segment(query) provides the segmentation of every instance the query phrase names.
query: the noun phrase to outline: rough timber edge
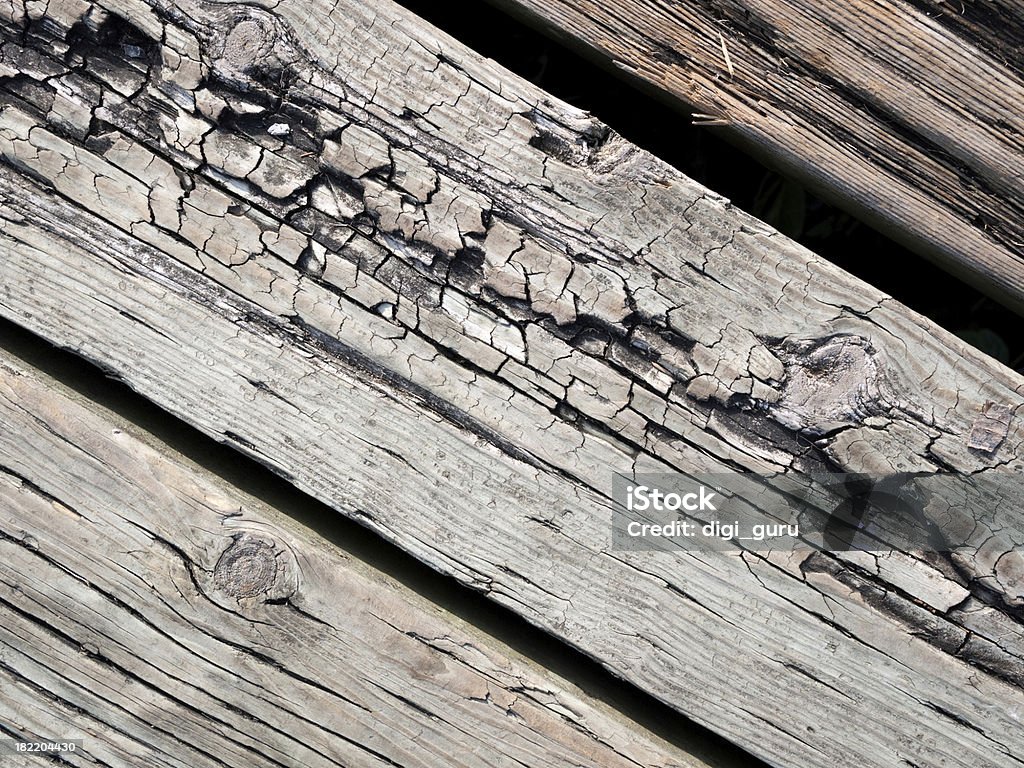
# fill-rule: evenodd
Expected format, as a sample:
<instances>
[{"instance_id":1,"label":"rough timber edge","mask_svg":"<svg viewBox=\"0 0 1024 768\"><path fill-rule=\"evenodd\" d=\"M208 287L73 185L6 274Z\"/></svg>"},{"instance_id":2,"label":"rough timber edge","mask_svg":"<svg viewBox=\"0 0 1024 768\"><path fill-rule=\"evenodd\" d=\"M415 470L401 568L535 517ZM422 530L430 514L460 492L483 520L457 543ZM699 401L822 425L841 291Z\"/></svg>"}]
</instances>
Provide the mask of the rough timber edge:
<instances>
[{"instance_id":1,"label":"rough timber edge","mask_svg":"<svg viewBox=\"0 0 1024 768\"><path fill-rule=\"evenodd\" d=\"M940 69L957 55L970 62L969 72L998 73L1000 91L992 93L982 117L964 110L957 94L915 99L917 60L865 63L861 83L851 84L829 71L830 45L822 42L817 50L785 29L786 13L765 12L772 3L752 0L720 6L716 17L697 4L673 17L657 18L664 10L641 0L621 0L600 5L600 22L577 0L487 0L494 5L577 50L617 74L772 166L806 183L810 189L1019 314L1024 314L1024 230L1006 223L1019 219L1024 200L1018 180L1000 166L1009 152L1019 170L1024 154L1010 112L992 117L993 105L1016 103L1024 89L1020 73L1007 66L1008 49L994 52L984 42L985 27L973 19L959 29L956 3L915 8L913 3L884 3L892 27L880 32L879 50L905 43L917 33L942 47ZM885 78L884 65L891 64L907 102L890 107L867 86L874 74ZM844 142L816 128L815 118L842 130L859 123L853 134L867 159L843 152ZM806 32L818 25L841 35L844 26L825 14L804 23ZM904 178L889 158L913 155L917 177ZM984 104L988 83L969 79L966 86ZM780 75L765 99L765 78ZM962 209L963 186L968 186L969 207ZM787 71L789 55L795 55L797 68ZM818 91L837 91L815 102ZM926 11L934 9L945 16L939 21ZM934 181L935 194L920 191Z\"/></svg>"},{"instance_id":2,"label":"rough timber edge","mask_svg":"<svg viewBox=\"0 0 1024 768\"><path fill-rule=\"evenodd\" d=\"M393 764L368 734L434 729L436 742L412 751L393 743L391 756L407 766L500 765L517 755L530 760L526 743L544 751L532 755L581 765L698 768L736 764L695 741L697 755L687 754L518 652L345 551L281 511L225 481L132 422L84 397L0 347L0 409L7 432L0 441L0 496L7 496L0 532L3 548L19 553L0 566L0 599L5 605L4 702L5 737L85 739L85 754L117 766L150 759L156 764L205 765L211 757L235 765L275 764L274 753L328 766L332 748L361 764ZM202 713L173 684L189 687L188 672L167 677L150 668L167 642L192 648L201 682L214 695ZM357 703L378 685L398 685L395 695L379 697L380 709L345 733L328 710L317 708L322 691ZM102 701L110 675L127 674L134 699ZM96 611L101 605L123 624L91 623L74 609L79 596ZM268 745L242 735L256 723L267 733L288 731L288 737ZM219 692L234 685L245 691L243 708L219 706ZM47 572L65 587L77 583L82 594L49 592L38 581ZM156 552L118 552L132 530ZM281 671L254 687L243 676L267 664ZM129 672L117 656L136 655L150 674ZM67 670L83 666L95 677L93 690ZM196 741L184 744L165 729L178 725ZM150 706L166 706L166 719L148 720ZM335 668L340 659L366 677L348 676ZM154 645L140 644L139 628L150 630ZM437 738L437 721L458 724ZM276 566L268 579L266 557L272 549ZM29 636L41 638L38 662ZM238 749L238 755L217 754L218 746ZM104 563L109 573L128 573L103 582ZM43 674L43 645L52 654ZM293 645L272 645L294 633ZM375 623L378 634L358 632ZM18 560L36 564L18 571ZM49 601L29 599L44 592Z\"/></svg>"},{"instance_id":3,"label":"rough timber edge","mask_svg":"<svg viewBox=\"0 0 1024 768\"><path fill-rule=\"evenodd\" d=\"M891 304L887 304L883 306L884 301L878 301L876 297L871 297L862 305L858 305L861 312L872 315L873 321L877 323L892 324L892 328L903 331L907 330L912 331L914 327L913 321L913 317L903 313L901 309ZM838 287L842 288L843 286L850 287L849 284L843 283L834 272L830 273L826 267L819 264L814 264L817 273L815 286L819 288L823 282L827 285L828 279L835 279ZM996 375L993 382L984 382L986 393L990 390L999 396L1005 397L1008 394L1006 388L1008 381L1000 376ZM694 387L694 391L702 391L707 396L716 392L714 377L709 373L703 381L698 383L701 387ZM736 240L748 243L753 235L759 233L764 234L764 230L759 230L756 225L751 222L745 222L749 229L745 231L736 232L733 226L733 232L740 234L741 237ZM954 425L950 432L950 436L956 436L958 432L962 434L964 429L969 426L970 419L967 419L968 424L964 424L965 416L963 412L956 411L953 416L959 423ZM720 244L717 248L713 248L711 252L702 252L706 262L713 253L723 257L727 255L731 258L742 255L742 251L735 249L730 250L727 254L721 253L725 250ZM943 360L944 364L948 364L950 356L954 356L957 360L962 361L961 357L949 354L949 340L940 336L939 341L934 345L943 350L944 355ZM863 360L866 347L862 344L852 344L845 349L856 359ZM972 372L964 372L953 378L959 381L965 381L972 385L971 392L974 392L974 385L978 382ZM470 572L470 580L476 576L471 572L473 568L467 568L465 563L457 563L445 563L440 567L451 567L456 569L460 572L465 573L468 569ZM808 417L808 413L797 413L791 408L787 413L783 415L786 419L799 424L799 419ZM712 206L700 211L710 219L713 219L715 214L720 213L720 210L716 209ZM851 317L846 317L847 324L846 328L853 328L860 331L863 330L855 319ZM136 376L132 381L138 386L153 386L153 380L146 382L144 375L141 379ZM387 525L379 519L371 522L381 527L392 536L397 536L395 529L387 530ZM420 547L420 552L424 552L422 542L417 542L414 536L412 539L407 539L407 545L413 547ZM56 329L43 326L40 333L54 333L67 331L70 329ZM793 259L799 263L802 259L802 255L795 251L790 253ZM40 285L44 284L50 279L50 275L39 275L40 281ZM122 358L121 365L127 365L130 373L136 362L125 362ZM1013 435L1013 441L1006 443L1009 445L1015 445L1019 443L1018 436L1016 432ZM825 346L825 350L834 355L841 350ZM702 354L706 354L710 348L715 346L715 343L706 344L707 348L700 350ZM23 315L18 315L25 321L35 322L35 318ZM749 577L744 577L743 572L734 573L737 579L742 578L751 581ZM889 361L898 366L900 361L897 357L891 357ZM710 330L720 334L724 326L714 327ZM283 456L290 461L294 458L289 452L285 451ZM157 393L151 387L151 396L163 396L163 393ZM255 387L254 381L261 381L258 378L250 379L250 385ZM425 553L431 557L436 557L438 553L430 552ZM227 438L226 433L213 430L215 434L220 434ZM164 377L163 383L170 383L170 377ZM852 406L858 407L860 403L855 400L852 404ZM985 364L979 364L980 370L985 370ZM537 598L542 601L548 599L542 595ZM54 312L50 317L56 317L60 313ZM543 610L541 610L541 621L544 621ZM117 323L123 323L123 321L117 321L117 317L112 317ZM30 251L26 250L25 255L33 255ZM246 450L253 451L253 446L251 445ZM540 608L544 608L544 602L539 603ZM826 276L822 281L821 277L822 272ZM40 306L42 306L43 299L39 298ZM90 343L98 341L98 339L91 339ZM828 295L826 298L840 298ZM722 424L718 424L719 429L724 428ZM178 409L185 408L179 403ZM720 262L719 264L712 264L715 266L723 266ZM711 435L706 435L707 439L711 440ZM531 606L525 606L524 609L529 610ZM702 385L711 385L710 389ZM197 418L194 413L190 418ZM245 448L245 443L238 443ZM79 273L75 270L71 270L72 273ZM965 395L969 391L965 387ZM353 510L357 514L361 510ZM782 246L776 245L776 248L782 248ZM131 250L130 248L125 250L126 253ZM77 328L71 334L77 333ZM92 351L84 350L88 353L93 353ZM344 505L344 500L338 502ZM116 358L117 353L112 351ZM680 185L684 185L680 179ZM89 263L87 260L81 263ZM854 308L855 314L858 308ZM552 164L553 168L558 167ZM725 345L719 348L724 349ZM713 367L712 372L713 374L715 366ZM98 279L100 275L95 275ZM840 308L845 309L848 307L841 307ZM922 329L918 329L919 334ZM928 397L925 398L927 404ZM737 439L733 434L733 439ZM732 585L736 586L738 592L738 585ZM535 604L534 608L539 608ZM395 410L399 407L394 406ZM798 675L795 671L794 676ZM53 254L54 257L59 254ZM31 302L27 307L33 304ZM730 340L731 343L736 340ZM84 343L83 346L89 346ZM613 143L609 142L612 147ZM41 260L45 262L45 258ZM58 274L60 270L56 270ZM809 279L808 283L812 283ZM250 391L246 393L252 394ZM565 169L562 169L563 174ZM102 242L102 237L99 241ZM43 254L44 258L47 255ZM843 316L841 311L840 316ZM140 329L135 329L136 332ZM812 412L811 416L815 415ZM721 445L718 449L721 450ZM730 237L730 244L732 240ZM69 258L74 255L73 253Z\"/></svg>"}]
</instances>

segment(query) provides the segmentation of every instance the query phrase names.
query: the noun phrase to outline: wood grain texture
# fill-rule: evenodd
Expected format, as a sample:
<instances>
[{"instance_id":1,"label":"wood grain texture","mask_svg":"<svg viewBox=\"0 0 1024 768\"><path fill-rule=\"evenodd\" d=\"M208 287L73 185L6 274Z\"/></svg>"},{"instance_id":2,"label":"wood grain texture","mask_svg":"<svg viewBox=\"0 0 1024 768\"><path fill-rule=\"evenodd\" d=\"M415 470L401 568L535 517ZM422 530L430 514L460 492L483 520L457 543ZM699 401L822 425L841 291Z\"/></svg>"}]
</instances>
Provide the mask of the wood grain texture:
<instances>
[{"instance_id":1,"label":"wood grain texture","mask_svg":"<svg viewBox=\"0 0 1024 768\"><path fill-rule=\"evenodd\" d=\"M388 3L331 2L274 6L118 1L99 6L59 2L11 14L3 54L15 74L3 82L0 134L3 264L0 313L97 363L167 410L266 464L291 482L598 660L615 673L778 766L1008 766L1024 760L1019 636L1024 589L1019 516L1011 504L1003 531L976 526L974 545L952 559L740 552L713 555L614 551L609 543L613 472L750 470L801 476L821 469L1001 471L1020 467L1022 379L888 298L787 240L579 112L510 75ZM969 448L973 424L989 401L1008 407L1007 433L989 452Z\"/></svg>"},{"instance_id":2,"label":"wood grain texture","mask_svg":"<svg viewBox=\"0 0 1024 768\"><path fill-rule=\"evenodd\" d=\"M854 2L778 2L774 0L611 0L492 0L496 4L580 47L609 67L623 71L659 95L689 111L713 117L724 133L1019 313L1024 313L1024 118L1017 106L1024 101L1024 74L1019 53L1024 42L1024 18L1018 3L909 0L858 0Z\"/></svg>"},{"instance_id":3,"label":"wood grain texture","mask_svg":"<svg viewBox=\"0 0 1024 768\"><path fill-rule=\"evenodd\" d=\"M149 436L90 403L82 403L16 359L0 352L0 661L0 720L3 737L83 739L83 751L67 759L71 765L156 766L497 766L532 765L693 767L715 765L681 752L410 592L264 504L198 468Z\"/></svg>"}]
</instances>

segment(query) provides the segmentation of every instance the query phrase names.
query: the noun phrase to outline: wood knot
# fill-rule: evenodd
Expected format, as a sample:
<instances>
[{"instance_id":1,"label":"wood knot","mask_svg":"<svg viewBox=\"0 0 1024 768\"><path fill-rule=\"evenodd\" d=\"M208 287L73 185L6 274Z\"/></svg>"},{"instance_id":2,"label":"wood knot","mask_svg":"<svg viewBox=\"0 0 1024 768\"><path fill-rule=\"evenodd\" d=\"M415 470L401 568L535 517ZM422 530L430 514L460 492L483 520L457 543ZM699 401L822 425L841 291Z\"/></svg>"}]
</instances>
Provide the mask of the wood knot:
<instances>
[{"instance_id":1,"label":"wood knot","mask_svg":"<svg viewBox=\"0 0 1024 768\"><path fill-rule=\"evenodd\" d=\"M254 63L263 59L271 53L274 35L268 28L255 19L247 17L235 24L226 37L223 50L223 60L235 69L244 70Z\"/></svg>"},{"instance_id":2,"label":"wood knot","mask_svg":"<svg viewBox=\"0 0 1024 768\"><path fill-rule=\"evenodd\" d=\"M571 111L557 119L536 108L527 112L527 118L534 124L534 135L529 141L530 146L570 166L581 167L590 165L599 159L601 151L613 136L610 128L595 118L584 112ZM629 144L620 140L614 143L623 151L628 150Z\"/></svg>"},{"instance_id":3,"label":"wood knot","mask_svg":"<svg viewBox=\"0 0 1024 768\"><path fill-rule=\"evenodd\" d=\"M214 583L220 591L237 599L251 598L266 594L273 590L278 579L278 563L276 553L276 548L273 544L249 535L240 535L221 555L214 569Z\"/></svg>"},{"instance_id":4,"label":"wood knot","mask_svg":"<svg viewBox=\"0 0 1024 768\"><path fill-rule=\"evenodd\" d=\"M875 350L866 339L853 335L843 334L826 338L785 343L776 350L786 369L785 384L779 400L771 410L773 417L784 426L812 434L819 435L847 426L859 424L868 416L883 410L883 380L881 366Z\"/></svg>"}]
</instances>

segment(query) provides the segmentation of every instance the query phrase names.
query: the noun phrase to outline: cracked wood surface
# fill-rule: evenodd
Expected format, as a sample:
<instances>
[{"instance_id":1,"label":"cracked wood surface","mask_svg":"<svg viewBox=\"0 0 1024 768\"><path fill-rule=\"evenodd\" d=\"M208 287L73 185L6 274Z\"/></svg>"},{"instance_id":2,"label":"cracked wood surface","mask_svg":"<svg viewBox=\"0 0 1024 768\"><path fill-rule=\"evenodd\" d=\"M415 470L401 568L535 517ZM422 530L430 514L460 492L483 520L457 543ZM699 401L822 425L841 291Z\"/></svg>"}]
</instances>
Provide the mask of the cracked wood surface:
<instances>
[{"instance_id":1,"label":"cracked wood surface","mask_svg":"<svg viewBox=\"0 0 1024 768\"><path fill-rule=\"evenodd\" d=\"M616 552L609 547L612 472L751 470L800 476L813 471L1007 470L1020 467L1022 379L907 309L792 243L579 112L530 86L388 3L233 4L54 1L46 5L4 5L0 129L2 314L97 363L167 410L266 464L296 485L598 660L608 669L777 766L1014 765L1024 760L1021 624L1024 583L1016 507L1001 531L975 525L974 545L946 558L841 554ZM985 451L969 447L975 421L997 414L1006 412Z\"/></svg>"},{"instance_id":2,"label":"cracked wood surface","mask_svg":"<svg viewBox=\"0 0 1024 768\"><path fill-rule=\"evenodd\" d=\"M1018 312L1024 314L1024 117L1017 106L1024 102L1024 75L1020 53L1024 44L1024 11L1019 3L1002 0L860 0L822 3L811 0L696 0L672 3L655 0L491 0L560 38L570 40L606 66L620 71L719 130Z\"/></svg>"},{"instance_id":3,"label":"cracked wood surface","mask_svg":"<svg viewBox=\"0 0 1024 768\"><path fill-rule=\"evenodd\" d=\"M20 361L0 351L0 645L0 736L36 739L83 739L84 750L64 757L71 765L168 766L489 766L534 765L691 767L718 765L683 753L397 584L266 505L192 464L136 427L71 394Z\"/></svg>"}]
</instances>

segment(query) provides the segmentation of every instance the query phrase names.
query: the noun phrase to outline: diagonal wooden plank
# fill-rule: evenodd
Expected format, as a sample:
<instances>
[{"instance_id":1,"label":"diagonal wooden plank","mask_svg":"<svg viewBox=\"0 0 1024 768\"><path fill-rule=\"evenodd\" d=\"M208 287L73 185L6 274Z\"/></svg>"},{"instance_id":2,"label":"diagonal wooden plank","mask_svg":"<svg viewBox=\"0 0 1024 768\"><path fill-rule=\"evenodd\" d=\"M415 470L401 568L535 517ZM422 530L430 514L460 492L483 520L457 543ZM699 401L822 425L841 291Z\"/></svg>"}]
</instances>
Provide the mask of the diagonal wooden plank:
<instances>
[{"instance_id":1,"label":"diagonal wooden plank","mask_svg":"<svg viewBox=\"0 0 1024 768\"><path fill-rule=\"evenodd\" d=\"M1024 17L1015 3L945 2L886 0L828 3L751 0L666 2L662 0L493 0L495 4L580 47L604 65L625 74L757 154L1020 313L1024 306L1024 123L1016 106L1024 99L1024 77L1019 52L1024 36Z\"/></svg>"},{"instance_id":2,"label":"diagonal wooden plank","mask_svg":"<svg viewBox=\"0 0 1024 768\"><path fill-rule=\"evenodd\" d=\"M728 766L712 751L706 760L684 753L407 590L265 504L197 467L131 424L79 399L17 359L0 351L0 664L0 712L5 737L14 731L22 738L83 740L81 753L65 756L74 765L280 766L284 765L481 766L550 764L600 766Z\"/></svg>"},{"instance_id":3,"label":"diagonal wooden plank","mask_svg":"<svg viewBox=\"0 0 1024 768\"><path fill-rule=\"evenodd\" d=\"M51 3L44 21L15 20L5 50L20 74L4 84L0 130L4 315L100 364L161 406L272 467L300 487L596 658L609 669L777 765L1003 765L1021 761L1019 651L1004 635L1019 630L1020 553L1000 537L955 561L929 561L900 552L868 562L849 554L620 552L609 542L613 472L735 470L804 474L825 468L865 471L949 468L976 473L1017 465L1024 430L1013 416L991 452L969 447L974 422L989 401L1018 414L1024 381L891 300L805 251L574 110L500 70L390 4L332 3L274 8L183 4L108 6L120 15Z\"/></svg>"}]
</instances>

